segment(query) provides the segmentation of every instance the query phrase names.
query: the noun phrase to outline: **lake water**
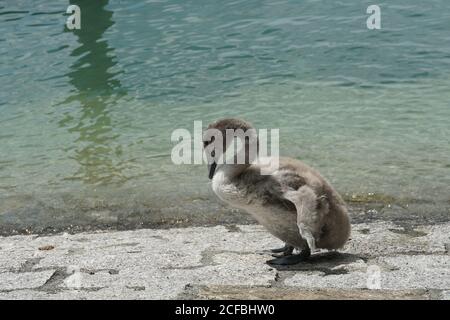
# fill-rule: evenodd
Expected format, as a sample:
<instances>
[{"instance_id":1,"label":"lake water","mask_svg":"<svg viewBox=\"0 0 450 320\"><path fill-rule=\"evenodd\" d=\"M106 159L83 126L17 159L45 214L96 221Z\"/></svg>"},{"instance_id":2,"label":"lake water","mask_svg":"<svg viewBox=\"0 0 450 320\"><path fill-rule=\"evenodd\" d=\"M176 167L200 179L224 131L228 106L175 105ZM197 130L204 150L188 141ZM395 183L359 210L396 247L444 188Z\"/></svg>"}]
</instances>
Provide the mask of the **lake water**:
<instances>
[{"instance_id":1,"label":"lake water","mask_svg":"<svg viewBox=\"0 0 450 320\"><path fill-rule=\"evenodd\" d=\"M202 120L204 125L221 117L232 116L247 119L260 128L280 128L281 155L298 158L317 168L351 201L373 201L407 214L449 217L450 207L450 2L446 0L423 1L411 0L377 2L381 8L381 30L368 30L366 9L372 1L348 1L248 0L228 1L210 0L142 1L112 0L58 1L37 0L19 1L1 0L0 5L0 222L2 228L30 229L99 224L145 225L149 221L181 218L206 220L222 209L209 190L206 167L197 165L176 166L171 163L171 132L178 127L192 131L194 120ZM65 27L69 2L81 7L81 30L71 31Z\"/></svg>"}]
</instances>

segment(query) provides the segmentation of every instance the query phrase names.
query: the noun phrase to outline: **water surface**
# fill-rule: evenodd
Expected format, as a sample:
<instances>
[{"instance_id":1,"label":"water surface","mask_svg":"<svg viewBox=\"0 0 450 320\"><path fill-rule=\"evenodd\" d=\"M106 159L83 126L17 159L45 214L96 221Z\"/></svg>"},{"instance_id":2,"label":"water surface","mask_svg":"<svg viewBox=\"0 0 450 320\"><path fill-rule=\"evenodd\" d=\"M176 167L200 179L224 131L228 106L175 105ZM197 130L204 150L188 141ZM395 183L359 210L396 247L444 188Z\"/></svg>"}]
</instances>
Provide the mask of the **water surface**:
<instances>
[{"instance_id":1,"label":"water surface","mask_svg":"<svg viewBox=\"0 0 450 320\"><path fill-rule=\"evenodd\" d=\"M222 209L209 191L206 169L202 166L174 166L170 159L172 131L177 128L193 129L193 120L202 120L204 124L221 117L230 116L245 118L261 128L281 128L281 154L298 158L317 168L350 200L377 200L398 213L448 217L450 204L450 75L450 2L442 0L424 2L402 0L379 3L382 11L382 30L366 29L366 8L371 2L338 1L328 2L312 1L245 0L233 1L201 0L133 1L129 0L59 1L0 1L0 219L3 227L48 226L98 222L108 224L133 221L139 224L156 217L160 220L183 217L204 220ZM80 5L82 12L82 30L71 31L64 28L68 3Z\"/></svg>"}]
</instances>

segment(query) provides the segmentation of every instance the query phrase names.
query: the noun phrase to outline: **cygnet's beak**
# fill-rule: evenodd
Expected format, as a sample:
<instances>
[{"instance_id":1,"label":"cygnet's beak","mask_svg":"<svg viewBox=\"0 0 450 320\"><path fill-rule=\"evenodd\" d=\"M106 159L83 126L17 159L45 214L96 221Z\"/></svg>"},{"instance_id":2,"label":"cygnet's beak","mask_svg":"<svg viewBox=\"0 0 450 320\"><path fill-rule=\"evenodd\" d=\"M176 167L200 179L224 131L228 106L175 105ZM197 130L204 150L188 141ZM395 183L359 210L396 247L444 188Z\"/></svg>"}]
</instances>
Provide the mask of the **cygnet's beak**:
<instances>
[{"instance_id":1,"label":"cygnet's beak","mask_svg":"<svg viewBox=\"0 0 450 320\"><path fill-rule=\"evenodd\" d=\"M214 163L208 164L209 175L209 179L212 179L214 175L217 165L216 162L212 162Z\"/></svg>"}]
</instances>

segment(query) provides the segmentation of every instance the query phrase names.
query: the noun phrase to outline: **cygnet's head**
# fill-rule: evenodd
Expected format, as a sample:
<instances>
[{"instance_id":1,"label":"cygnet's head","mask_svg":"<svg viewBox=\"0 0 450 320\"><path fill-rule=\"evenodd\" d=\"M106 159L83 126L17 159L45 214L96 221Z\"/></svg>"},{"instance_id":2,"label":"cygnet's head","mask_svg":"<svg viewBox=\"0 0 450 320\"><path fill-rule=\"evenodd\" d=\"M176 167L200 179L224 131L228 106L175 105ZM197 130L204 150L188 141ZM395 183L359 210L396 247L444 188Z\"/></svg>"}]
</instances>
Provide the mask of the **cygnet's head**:
<instances>
[{"instance_id":1,"label":"cygnet's head","mask_svg":"<svg viewBox=\"0 0 450 320\"><path fill-rule=\"evenodd\" d=\"M217 169L226 164L230 165L229 159L231 159L231 165L240 168L244 168L256 159L258 150L258 140L256 131L251 124L243 120L235 118L226 118L210 123L203 135L203 144L208 163L209 178L212 179ZM237 142L239 139L243 147L239 150L236 150L234 142ZM229 147L233 144L232 148Z\"/></svg>"}]
</instances>

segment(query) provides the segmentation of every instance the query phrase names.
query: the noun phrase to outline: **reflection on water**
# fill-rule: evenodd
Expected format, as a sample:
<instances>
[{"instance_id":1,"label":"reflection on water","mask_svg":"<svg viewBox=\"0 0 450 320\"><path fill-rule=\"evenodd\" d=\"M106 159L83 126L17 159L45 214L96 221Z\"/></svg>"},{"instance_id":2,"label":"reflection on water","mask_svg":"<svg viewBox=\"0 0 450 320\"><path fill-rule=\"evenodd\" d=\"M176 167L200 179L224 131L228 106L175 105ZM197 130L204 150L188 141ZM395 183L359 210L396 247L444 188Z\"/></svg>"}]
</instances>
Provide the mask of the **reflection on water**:
<instances>
[{"instance_id":1,"label":"reflection on water","mask_svg":"<svg viewBox=\"0 0 450 320\"><path fill-rule=\"evenodd\" d=\"M450 110L450 40L448 29L450 18L450 0L435 0L425 7L420 0L399 0L382 5L382 31L366 30L367 6L348 1L248 0L170 0L146 1L124 0L86 0L58 1L38 0L0 1L0 173L0 229L8 223L54 225L57 218L63 226L84 220L89 224L121 215L124 221L131 217L138 223L160 217L191 215L193 219L217 213L203 166L176 166L171 163L171 132L177 128L192 128L194 120L202 120L203 124L221 117L236 116L248 119L258 128L280 128L280 154L297 158L319 169L341 193L348 193L353 203L394 202L376 210L385 215L410 217L414 214L449 217L450 158L448 145ZM81 7L81 30L65 30L66 10L70 3Z\"/></svg>"},{"instance_id":2,"label":"reflection on water","mask_svg":"<svg viewBox=\"0 0 450 320\"><path fill-rule=\"evenodd\" d=\"M126 93L116 76L121 72L113 72L108 70L117 64L114 54L114 49L110 47L107 41L102 37L106 30L114 24L112 11L105 9L109 0L78 0L69 2L82 7L82 29L70 31L74 33L81 45L72 52L70 56L79 57L71 66L71 71L67 74L74 89L72 93L62 104L78 103L82 113L75 110L60 121L60 126L67 127L69 132L79 134L76 144L74 159L79 163L80 168L73 178L89 183L109 183L123 179L120 166L114 164L114 160L121 152L121 147L112 148L112 142L118 137L119 133L113 131L113 123L109 109L117 104L118 99Z\"/></svg>"}]
</instances>

